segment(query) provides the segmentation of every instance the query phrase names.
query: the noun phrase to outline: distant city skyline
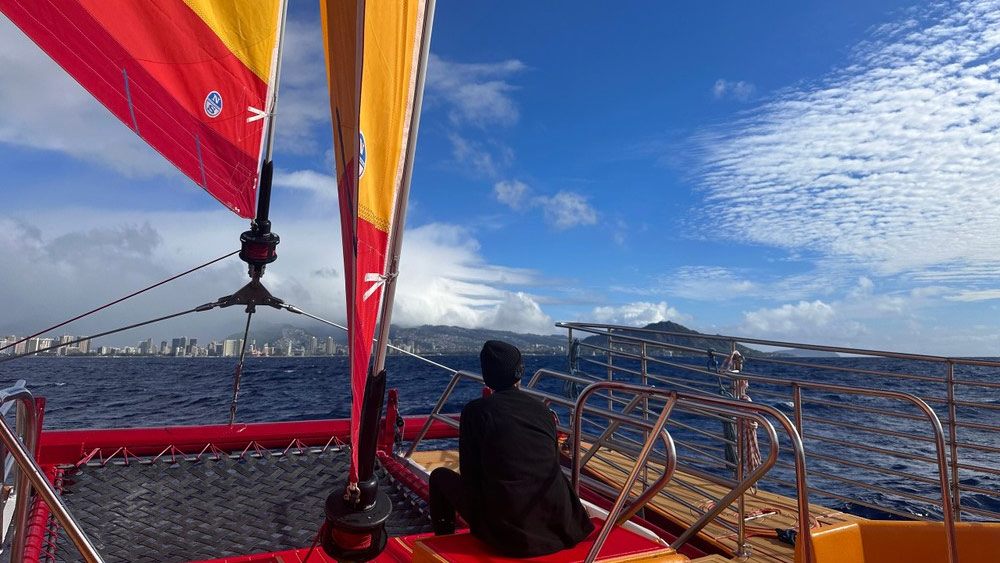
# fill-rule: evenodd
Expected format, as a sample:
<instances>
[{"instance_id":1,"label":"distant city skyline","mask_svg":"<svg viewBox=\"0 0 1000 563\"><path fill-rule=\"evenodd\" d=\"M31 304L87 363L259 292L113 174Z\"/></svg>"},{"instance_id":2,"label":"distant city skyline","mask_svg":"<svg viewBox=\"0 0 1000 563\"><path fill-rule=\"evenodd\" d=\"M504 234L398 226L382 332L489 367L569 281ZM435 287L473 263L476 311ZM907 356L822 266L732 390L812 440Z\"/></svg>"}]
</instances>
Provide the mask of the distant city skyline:
<instances>
[{"instance_id":1,"label":"distant city skyline","mask_svg":"<svg viewBox=\"0 0 1000 563\"><path fill-rule=\"evenodd\" d=\"M152 338L138 341L135 346L127 345L104 345L91 347L90 340L80 336L64 335L57 337L37 337L29 338L7 335L0 338L0 356L44 354L59 356L95 355L102 356L152 356L195 357L208 356L231 357L239 356L244 344L244 339L227 339L211 341L204 346L199 346L196 338L178 337L155 344ZM297 356L342 355L347 353L346 347L337 345L332 337L328 337L321 342L317 337L311 337L309 344L296 346L289 342L286 346L277 346L267 343L258 346L256 340L247 341L246 355L251 356ZM66 344L79 341L71 346Z\"/></svg>"}]
</instances>

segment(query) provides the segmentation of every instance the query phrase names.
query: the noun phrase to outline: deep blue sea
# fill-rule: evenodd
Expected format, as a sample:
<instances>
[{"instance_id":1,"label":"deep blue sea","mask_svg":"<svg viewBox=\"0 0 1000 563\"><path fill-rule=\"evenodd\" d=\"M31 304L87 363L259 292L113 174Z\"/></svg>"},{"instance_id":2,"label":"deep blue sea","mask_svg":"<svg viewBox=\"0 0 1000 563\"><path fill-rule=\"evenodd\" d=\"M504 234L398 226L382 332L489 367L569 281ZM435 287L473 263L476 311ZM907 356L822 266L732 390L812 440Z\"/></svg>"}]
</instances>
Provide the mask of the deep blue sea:
<instances>
[{"instance_id":1,"label":"deep blue sea","mask_svg":"<svg viewBox=\"0 0 1000 563\"><path fill-rule=\"evenodd\" d=\"M235 367L234 358L68 358L36 357L0 364L0 385L7 386L23 378L34 395L48 399L44 425L45 429L213 424L224 424L228 418ZM244 367L237 420L241 422L289 421L348 417L350 401L347 357L248 358ZM390 356L387 360L389 387L399 389L402 414L425 414L432 408L451 377L450 372L407 356ZM960 460L990 471L962 471L961 483L973 489L962 494L962 504L1000 514L1000 452L962 449ZM959 441L1000 449L1000 410L959 407L959 418L975 427L960 430ZM813 397L824 403L810 408L807 413L819 420L840 420L859 425L882 424L867 420L865 412L845 412L837 405L849 400L855 406L881 407L877 399L849 397L817 392ZM865 490L863 499L879 506L891 505L899 510L940 518L935 508ZM838 358L810 362L888 372L905 369L892 360L872 358ZM889 464L891 469L935 477L932 466L918 466L874 453L859 459L857 450L844 450L855 462ZM935 486L884 475L871 477L870 483L928 497L935 496ZM770 365L756 369L770 376L828 382L823 370L807 372L795 366ZM1000 406L1000 395L995 388L961 387L957 400ZM892 381L886 386L924 396L943 396L944 386L936 382ZM567 371L567 358L560 356L525 356L525 374L543 368ZM444 410L457 413L467 401L481 394L476 385L460 384ZM477 356L434 356L434 361L452 368L479 371ZM766 385L751 389L754 399L791 413L788 400L770 395ZM956 375L970 380L1000 382L1000 372L984 368L966 368ZM836 383L871 387L870 376L837 374ZM824 501L827 505L869 516L882 516L864 507ZM843 472L830 462L810 460L810 472ZM811 423L808 431L837 438L842 430ZM889 430L911 433L915 424L904 420L891 422ZM835 481L822 483L825 488L841 495L850 492ZM895 438L875 437L867 445L888 447ZM932 447L916 442L912 452L933 456ZM562 382L550 381L542 386L547 391L562 392ZM840 455L837 446L826 446L827 454ZM929 366L925 375L937 375L938 366ZM791 479L790 472L777 471L778 478ZM584 362L584 370L603 376ZM936 407L943 419L948 411Z\"/></svg>"}]
</instances>

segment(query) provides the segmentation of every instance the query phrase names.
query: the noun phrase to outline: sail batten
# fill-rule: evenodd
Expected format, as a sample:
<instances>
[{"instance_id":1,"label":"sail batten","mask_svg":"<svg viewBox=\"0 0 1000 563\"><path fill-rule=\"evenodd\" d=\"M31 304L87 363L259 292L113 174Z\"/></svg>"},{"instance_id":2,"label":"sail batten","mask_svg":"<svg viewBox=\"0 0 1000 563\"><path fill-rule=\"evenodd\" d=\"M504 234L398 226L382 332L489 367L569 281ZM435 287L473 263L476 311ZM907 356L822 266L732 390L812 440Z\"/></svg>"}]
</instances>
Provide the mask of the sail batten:
<instances>
[{"instance_id":1,"label":"sail batten","mask_svg":"<svg viewBox=\"0 0 1000 563\"><path fill-rule=\"evenodd\" d=\"M266 97L272 85L273 50L277 38L278 0L255 1L253 11L238 0L147 0L142 2L117 0L0 0L0 10L114 115L186 175L230 209L246 218L253 217L264 124L259 121L247 122L248 107L267 107Z\"/></svg>"}]
</instances>

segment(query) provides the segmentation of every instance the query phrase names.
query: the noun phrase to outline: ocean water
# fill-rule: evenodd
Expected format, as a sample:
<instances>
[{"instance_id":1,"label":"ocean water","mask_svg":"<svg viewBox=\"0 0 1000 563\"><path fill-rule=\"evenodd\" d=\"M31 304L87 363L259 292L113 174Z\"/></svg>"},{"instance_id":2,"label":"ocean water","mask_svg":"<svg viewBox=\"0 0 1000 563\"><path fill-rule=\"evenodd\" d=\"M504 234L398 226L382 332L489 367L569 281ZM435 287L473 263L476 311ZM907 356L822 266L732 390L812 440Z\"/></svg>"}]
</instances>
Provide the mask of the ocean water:
<instances>
[{"instance_id":1,"label":"ocean water","mask_svg":"<svg viewBox=\"0 0 1000 563\"><path fill-rule=\"evenodd\" d=\"M0 364L0 385L7 386L22 378L36 397L47 398L44 429L109 428L227 423L236 361L232 358L62 358L38 357ZM248 358L244 367L237 420L241 422L290 421L349 417L350 400L347 358L340 357ZM427 414L451 378L451 373L408 356L390 356L387 360L389 387L399 389L402 414ZM822 421L833 420L905 433L919 432L921 423L904 419L881 420L863 412L842 410L839 405L849 402L854 406L885 408L880 399L816 392L810 396L819 402L806 411L819 422L810 423L807 433L843 439L843 428L823 426ZM961 429L958 441L1000 449L1000 410L960 406L958 418L974 427ZM962 506L1000 513L1000 475L986 471L962 471L960 483L973 489L962 493ZM909 513L940 518L939 508L875 491L856 491L834 480L825 480L819 485L826 490ZM828 373L789 365L753 366L754 372L776 377L871 387L872 377L861 374ZM934 465L912 463L875 452L867 453L834 445L823 445L825 454L935 479ZM937 486L900 477L857 471L852 477L879 486L932 498L940 494ZM876 371L914 371L913 366L879 358L839 358L809 362ZM945 387L937 382L892 380L882 383L884 387L930 397L944 397ZM960 451L960 461L1000 473L1000 453L965 448ZM995 389L968 386L960 388L956 399L979 404L1000 405L1000 396ZM567 358L559 356L525 356L525 374L530 374L541 368L567 371ZM779 389L760 384L750 390L755 401L775 406L791 416L790 401L770 394ZM474 384L459 385L444 408L446 412L458 412L464 404L482 393ZM478 356L436 356L431 359L450 368L478 371ZM870 517L887 517L875 509L834 499L821 501L828 506ZM965 368L957 376L968 380L1000 382L1000 372L985 368ZM845 469L831 461L809 459L809 472L837 474ZM888 436L864 438L866 445L899 449L901 439ZM934 456L933 445L915 441L909 451L926 456ZM564 389L560 381L550 380L542 384L543 390L559 393ZM792 472L775 468L774 473L779 479L792 480ZM921 375L939 376L939 366L927 366ZM698 442L699 437L680 434L675 439ZM584 362L582 368L602 377L601 369L593 369ZM678 361L703 366L704 360L691 359ZM934 405L942 419L948 414L944 408ZM780 484L768 489L789 494ZM670 369L656 368L663 375L671 375ZM967 519L983 520L977 515L965 515ZM780 440L785 455L788 442Z\"/></svg>"}]
</instances>

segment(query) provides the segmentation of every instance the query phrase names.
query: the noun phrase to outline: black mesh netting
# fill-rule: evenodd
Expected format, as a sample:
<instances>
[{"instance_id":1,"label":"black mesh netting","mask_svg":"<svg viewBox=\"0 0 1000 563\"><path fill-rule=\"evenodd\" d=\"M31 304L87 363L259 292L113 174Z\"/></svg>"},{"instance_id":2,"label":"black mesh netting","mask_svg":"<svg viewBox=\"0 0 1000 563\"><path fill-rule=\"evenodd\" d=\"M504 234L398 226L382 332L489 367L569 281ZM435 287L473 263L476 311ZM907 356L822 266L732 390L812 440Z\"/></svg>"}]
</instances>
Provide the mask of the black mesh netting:
<instances>
[{"instance_id":1,"label":"black mesh netting","mask_svg":"<svg viewBox=\"0 0 1000 563\"><path fill-rule=\"evenodd\" d=\"M264 456L248 455L242 459L205 457L197 461L173 461L163 458L151 464L132 461L129 465L110 463L103 467L94 463L66 471L63 498L101 554L108 563L146 561L179 562L310 547L322 522L324 498L336 488L342 489L349 462L349 452L333 449L281 455L264 452ZM381 489L393 500L393 511L386 527L391 536L431 531L426 503L391 478L380 466L376 470ZM56 561L78 561L82 559L64 532L60 530Z\"/></svg>"}]
</instances>

